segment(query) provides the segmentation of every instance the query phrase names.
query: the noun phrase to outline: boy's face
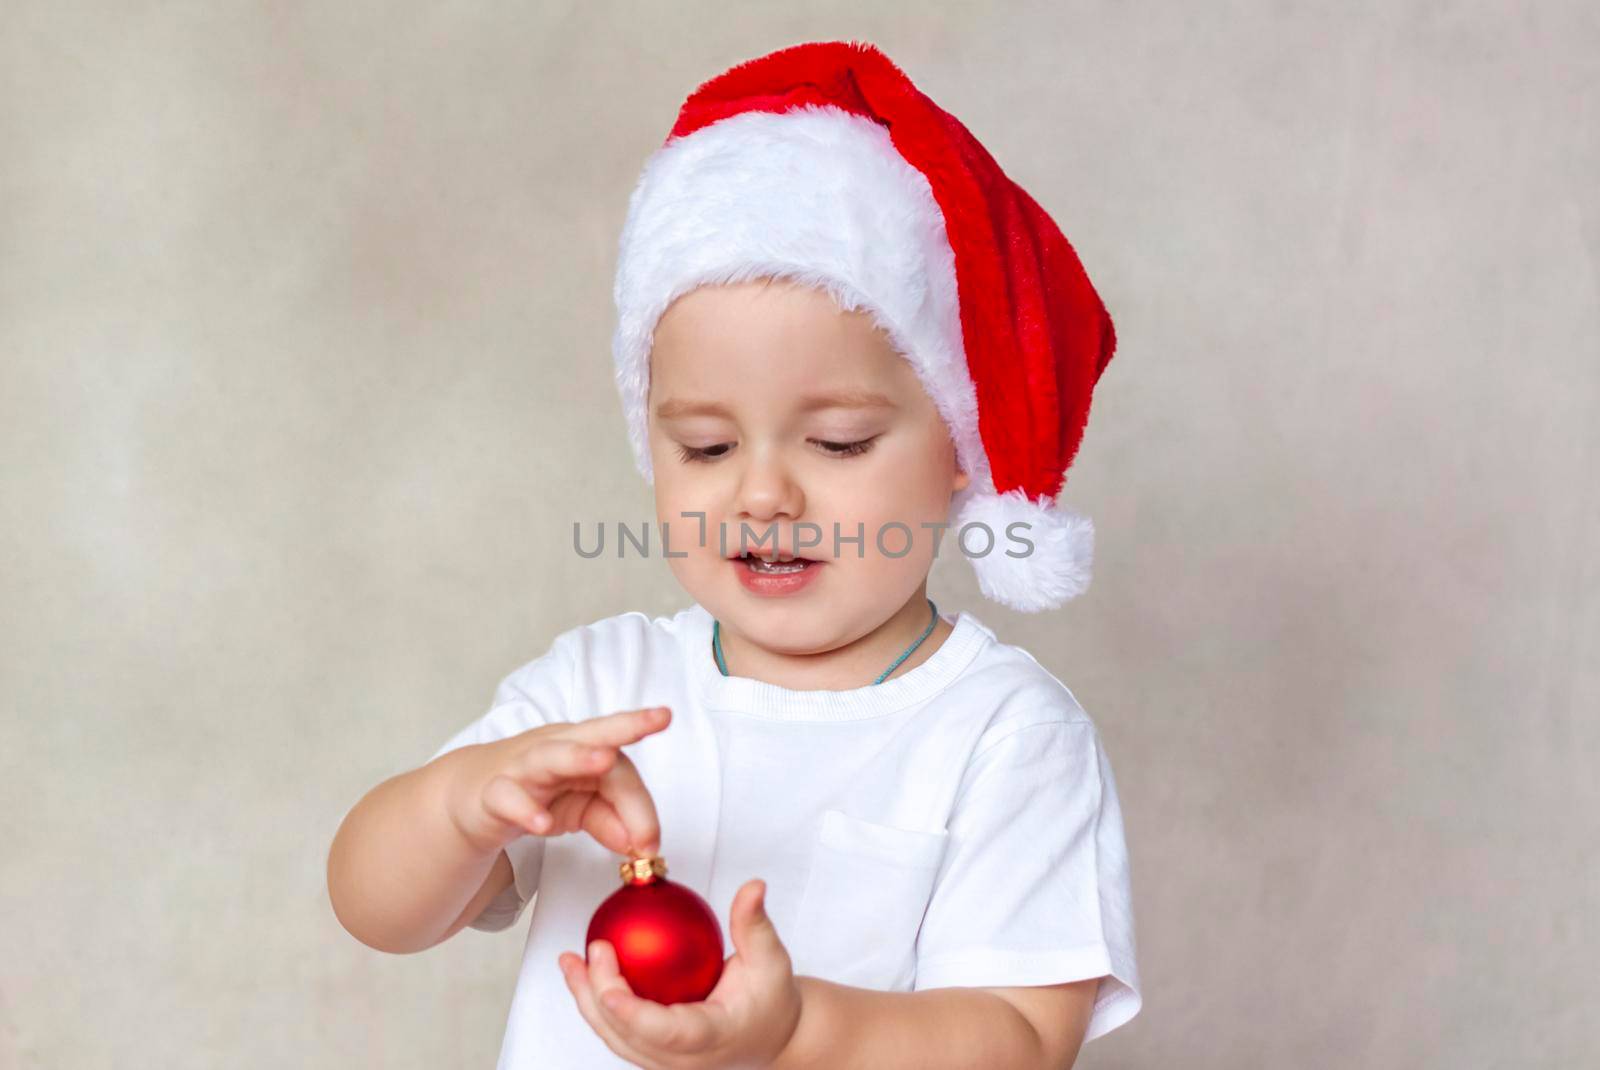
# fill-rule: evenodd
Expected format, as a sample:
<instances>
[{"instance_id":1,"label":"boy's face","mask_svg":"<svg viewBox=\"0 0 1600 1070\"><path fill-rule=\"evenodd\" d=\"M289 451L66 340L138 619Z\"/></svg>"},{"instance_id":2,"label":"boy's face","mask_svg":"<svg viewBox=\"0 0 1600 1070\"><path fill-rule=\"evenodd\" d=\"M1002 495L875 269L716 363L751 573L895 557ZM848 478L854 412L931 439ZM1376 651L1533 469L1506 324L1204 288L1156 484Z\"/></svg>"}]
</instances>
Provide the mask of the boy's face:
<instances>
[{"instance_id":1,"label":"boy's face","mask_svg":"<svg viewBox=\"0 0 1600 1070\"><path fill-rule=\"evenodd\" d=\"M672 569L683 588L722 623L770 650L801 655L831 649L871 632L922 593L934 554L935 531L921 525L948 523L952 496L970 481L959 468L949 431L911 366L865 312L841 313L828 293L780 280L759 280L738 285L700 288L675 301L657 323L651 360L649 435L658 521L669 531ZM742 522L750 527L744 548L818 559L797 589L779 594L739 559ZM864 536L835 548L835 531L842 537ZM816 401L845 395L844 403ZM872 394L881 402L858 404Z\"/></svg>"}]
</instances>

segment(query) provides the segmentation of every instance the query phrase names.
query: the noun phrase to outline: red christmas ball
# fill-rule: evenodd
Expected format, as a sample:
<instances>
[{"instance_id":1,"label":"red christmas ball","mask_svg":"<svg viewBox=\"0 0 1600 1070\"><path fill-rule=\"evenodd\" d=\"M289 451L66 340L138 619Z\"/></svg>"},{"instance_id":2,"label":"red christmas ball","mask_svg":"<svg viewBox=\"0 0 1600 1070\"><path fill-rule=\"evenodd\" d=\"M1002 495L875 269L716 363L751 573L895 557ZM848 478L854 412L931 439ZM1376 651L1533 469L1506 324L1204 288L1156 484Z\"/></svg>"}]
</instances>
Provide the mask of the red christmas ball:
<instances>
[{"instance_id":1,"label":"red christmas ball","mask_svg":"<svg viewBox=\"0 0 1600 1070\"><path fill-rule=\"evenodd\" d=\"M590 920L585 945L586 962L589 944L598 939L608 940L614 948L620 972L636 995L663 1004L702 1001L718 983L724 964L722 927L707 902L691 888L666 879L666 862L657 856L631 860L620 865L623 886L601 903Z\"/></svg>"}]
</instances>

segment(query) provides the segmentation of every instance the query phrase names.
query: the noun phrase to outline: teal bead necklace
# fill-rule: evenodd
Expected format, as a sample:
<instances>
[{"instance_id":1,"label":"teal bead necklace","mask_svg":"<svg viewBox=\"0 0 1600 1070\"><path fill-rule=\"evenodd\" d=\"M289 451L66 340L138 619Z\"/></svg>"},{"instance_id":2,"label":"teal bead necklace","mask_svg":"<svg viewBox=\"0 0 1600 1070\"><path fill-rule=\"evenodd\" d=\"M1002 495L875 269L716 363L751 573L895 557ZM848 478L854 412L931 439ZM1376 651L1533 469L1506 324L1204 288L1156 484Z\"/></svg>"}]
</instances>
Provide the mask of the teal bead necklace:
<instances>
[{"instance_id":1,"label":"teal bead necklace","mask_svg":"<svg viewBox=\"0 0 1600 1070\"><path fill-rule=\"evenodd\" d=\"M931 613L929 624L922 634L910 647L897 657L889 667L873 681L873 685L880 684L932 634L938 619L937 609L931 597L928 601ZM720 640L720 621L714 621L713 636L713 646L717 665L723 676L729 676Z\"/></svg>"}]
</instances>

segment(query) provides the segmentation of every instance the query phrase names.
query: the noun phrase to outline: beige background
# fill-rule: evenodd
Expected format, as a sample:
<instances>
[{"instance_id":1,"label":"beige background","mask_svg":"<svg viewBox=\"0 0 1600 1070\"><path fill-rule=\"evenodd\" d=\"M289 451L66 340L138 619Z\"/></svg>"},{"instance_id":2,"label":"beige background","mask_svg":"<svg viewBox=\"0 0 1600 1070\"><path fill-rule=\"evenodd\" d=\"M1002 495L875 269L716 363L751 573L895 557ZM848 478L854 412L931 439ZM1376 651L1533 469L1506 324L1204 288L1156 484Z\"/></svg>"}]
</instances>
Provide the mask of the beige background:
<instances>
[{"instance_id":1,"label":"beige background","mask_svg":"<svg viewBox=\"0 0 1600 1070\"><path fill-rule=\"evenodd\" d=\"M935 599L971 611L1065 679L1100 725L1119 777L1133 862L1144 1012L1084 1053L1082 1067L1573 1067L1600 1052L1600 791L1600 491L1599 18L1592 3L1283 5L697 4L92 4L10 0L0 33L0 1067L492 1066L521 946L518 936L471 933L418 957L379 955L343 933L325 899L324 852L345 809L371 784L418 761L486 707L495 682L567 627L628 609L668 613L686 602L662 561L583 562L569 549L573 520L650 518L649 492L633 471L609 374L610 275L628 191L688 90L732 63L804 39L871 39L970 127L1064 226L1114 314L1121 335L1067 492L1100 532L1094 588L1062 612L1028 618L979 600L965 566L935 571Z\"/></svg>"}]
</instances>

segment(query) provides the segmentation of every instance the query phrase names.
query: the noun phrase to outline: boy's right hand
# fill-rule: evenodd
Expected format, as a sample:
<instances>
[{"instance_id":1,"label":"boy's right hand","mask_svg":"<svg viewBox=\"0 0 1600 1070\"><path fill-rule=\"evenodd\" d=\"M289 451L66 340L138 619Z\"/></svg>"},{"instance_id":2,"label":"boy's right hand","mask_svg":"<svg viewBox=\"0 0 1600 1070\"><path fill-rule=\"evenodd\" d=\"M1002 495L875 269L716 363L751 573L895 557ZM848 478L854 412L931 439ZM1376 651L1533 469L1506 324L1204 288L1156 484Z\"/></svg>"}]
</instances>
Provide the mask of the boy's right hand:
<instances>
[{"instance_id":1,"label":"boy's right hand","mask_svg":"<svg viewBox=\"0 0 1600 1070\"><path fill-rule=\"evenodd\" d=\"M619 748L669 726L671 714L665 706L599 716L584 721L544 725L497 742L460 748L457 771L446 793L446 804L456 826L473 846L485 853L497 851L522 834L553 836L582 829L614 853L636 857L659 853L660 832L657 811L635 765Z\"/></svg>"}]
</instances>

